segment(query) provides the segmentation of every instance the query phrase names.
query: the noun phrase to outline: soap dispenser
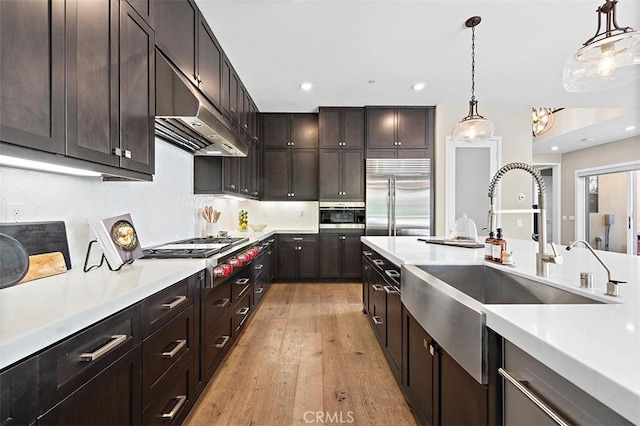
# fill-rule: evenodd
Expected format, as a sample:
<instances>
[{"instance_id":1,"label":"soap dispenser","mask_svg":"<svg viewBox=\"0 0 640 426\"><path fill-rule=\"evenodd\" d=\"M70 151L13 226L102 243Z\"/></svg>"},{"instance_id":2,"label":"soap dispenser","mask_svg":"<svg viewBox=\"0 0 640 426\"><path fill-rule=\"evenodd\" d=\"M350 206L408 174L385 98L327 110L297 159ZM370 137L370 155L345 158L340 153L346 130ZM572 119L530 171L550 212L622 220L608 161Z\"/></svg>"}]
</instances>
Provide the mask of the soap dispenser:
<instances>
[{"instance_id":1,"label":"soap dispenser","mask_svg":"<svg viewBox=\"0 0 640 426\"><path fill-rule=\"evenodd\" d=\"M502 252L507 249L507 242L503 239L502 228L497 228L497 235L493 242L492 251L492 260L496 262L502 262Z\"/></svg>"},{"instance_id":2,"label":"soap dispenser","mask_svg":"<svg viewBox=\"0 0 640 426\"><path fill-rule=\"evenodd\" d=\"M485 240L485 257L484 255L485 260L491 260L493 259L492 250L494 239L495 241L494 235L495 235L493 231L489 231L489 235Z\"/></svg>"}]
</instances>

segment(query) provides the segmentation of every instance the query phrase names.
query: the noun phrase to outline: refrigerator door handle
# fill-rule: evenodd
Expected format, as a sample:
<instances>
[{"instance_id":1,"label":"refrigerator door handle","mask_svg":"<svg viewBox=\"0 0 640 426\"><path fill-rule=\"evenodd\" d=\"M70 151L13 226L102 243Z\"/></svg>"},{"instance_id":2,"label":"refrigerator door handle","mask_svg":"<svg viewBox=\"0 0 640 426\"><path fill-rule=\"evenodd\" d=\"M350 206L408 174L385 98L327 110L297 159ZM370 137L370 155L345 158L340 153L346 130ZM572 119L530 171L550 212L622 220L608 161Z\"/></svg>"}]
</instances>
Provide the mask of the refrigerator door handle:
<instances>
[{"instance_id":1,"label":"refrigerator door handle","mask_svg":"<svg viewBox=\"0 0 640 426\"><path fill-rule=\"evenodd\" d=\"M395 210L396 206L395 179L392 175L389 180L390 203L389 226L390 227L389 236L396 236L396 214Z\"/></svg>"},{"instance_id":2,"label":"refrigerator door handle","mask_svg":"<svg viewBox=\"0 0 640 426\"><path fill-rule=\"evenodd\" d=\"M392 207L392 193L391 195L392 181L390 177L387 181L387 218L388 232L388 236L392 236L392 215L391 211Z\"/></svg>"}]
</instances>

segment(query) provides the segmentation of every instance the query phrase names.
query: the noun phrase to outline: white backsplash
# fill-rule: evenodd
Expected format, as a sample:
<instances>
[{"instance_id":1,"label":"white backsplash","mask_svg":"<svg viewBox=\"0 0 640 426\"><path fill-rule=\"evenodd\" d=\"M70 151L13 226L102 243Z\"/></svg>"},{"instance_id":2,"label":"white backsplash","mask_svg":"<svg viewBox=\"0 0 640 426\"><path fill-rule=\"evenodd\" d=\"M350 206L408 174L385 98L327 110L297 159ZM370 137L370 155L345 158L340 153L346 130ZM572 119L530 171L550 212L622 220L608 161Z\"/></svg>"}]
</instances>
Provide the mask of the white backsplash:
<instances>
[{"instance_id":1,"label":"white backsplash","mask_svg":"<svg viewBox=\"0 0 640 426\"><path fill-rule=\"evenodd\" d=\"M104 182L99 178L79 177L5 167L0 167L0 221L7 222L7 203L21 203L21 222L62 220L66 223L71 259L73 266L82 265L90 237L88 221L130 212L141 242L144 247L204 234L204 220L199 217L197 210L205 205L211 205L222 212L219 223L219 229L224 229L237 233L237 213L242 209L247 210L250 223L267 223L268 229L297 230L317 230L318 216L318 202L272 202L242 201L193 195L193 160L190 154L163 141L156 140L156 173L152 182Z\"/></svg>"}]
</instances>

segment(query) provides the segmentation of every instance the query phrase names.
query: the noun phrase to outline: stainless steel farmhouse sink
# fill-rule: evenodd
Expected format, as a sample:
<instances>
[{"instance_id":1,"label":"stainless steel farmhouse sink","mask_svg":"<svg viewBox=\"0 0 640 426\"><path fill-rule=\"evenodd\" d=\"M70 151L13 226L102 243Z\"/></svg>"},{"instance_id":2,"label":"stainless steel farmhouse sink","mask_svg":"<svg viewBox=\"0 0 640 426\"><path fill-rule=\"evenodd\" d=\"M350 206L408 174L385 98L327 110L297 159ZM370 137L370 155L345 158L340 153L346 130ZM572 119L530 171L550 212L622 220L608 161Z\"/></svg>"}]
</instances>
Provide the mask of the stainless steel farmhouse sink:
<instances>
[{"instance_id":1,"label":"stainless steel farmhouse sink","mask_svg":"<svg viewBox=\"0 0 640 426\"><path fill-rule=\"evenodd\" d=\"M431 265L425 266L403 265L401 275L402 301L406 307L432 338L470 374L480 383L487 384L487 333L485 317L481 307L485 304L598 304L602 302L483 265Z\"/></svg>"}]
</instances>

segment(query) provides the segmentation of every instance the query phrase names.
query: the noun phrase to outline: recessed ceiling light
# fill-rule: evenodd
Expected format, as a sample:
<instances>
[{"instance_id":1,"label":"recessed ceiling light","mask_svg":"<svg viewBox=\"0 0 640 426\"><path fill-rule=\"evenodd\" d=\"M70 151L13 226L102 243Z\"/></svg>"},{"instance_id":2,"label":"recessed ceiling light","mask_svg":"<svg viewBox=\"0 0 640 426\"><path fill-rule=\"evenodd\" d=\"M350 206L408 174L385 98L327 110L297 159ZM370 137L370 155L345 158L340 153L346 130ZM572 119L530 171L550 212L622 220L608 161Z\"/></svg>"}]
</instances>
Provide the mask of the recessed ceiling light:
<instances>
[{"instance_id":1,"label":"recessed ceiling light","mask_svg":"<svg viewBox=\"0 0 640 426\"><path fill-rule=\"evenodd\" d=\"M413 90L418 91L422 90L425 88L426 84L423 82L418 82L420 83L415 83L412 87Z\"/></svg>"},{"instance_id":2,"label":"recessed ceiling light","mask_svg":"<svg viewBox=\"0 0 640 426\"><path fill-rule=\"evenodd\" d=\"M560 148L558 146L554 146L552 147L551 148L552 151L556 151Z\"/></svg>"},{"instance_id":3,"label":"recessed ceiling light","mask_svg":"<svg viewBox=\"0 0 640 426\"><path fill-rule=\"evenodd\" d=\"M303 90L307 91L312 89L313 85L313 84L308 82L304 82L300 84L300 88Z\"/></svg>"},{"instance_id":4,"label":"recessed ceiling light","mask_svg":"<svg viewBox=\"0 0 640 426\"><path fill-rule=\"evenodd\" d=\"M368 83L370 84L374 84L377 82L374 80L369 80Z\"/></svg>"},{"instance_id":5,"label":"recessed ceiling light","mask_svg":"<svg viewBox=\"0 0 640 426\"><path fill-rule=\"evenodd\" d=\"M634 130L637 127L635 126L631 125L633 126L629 126L625 127L625 130L628 131Z\"/></svg>"}]
</instances>

